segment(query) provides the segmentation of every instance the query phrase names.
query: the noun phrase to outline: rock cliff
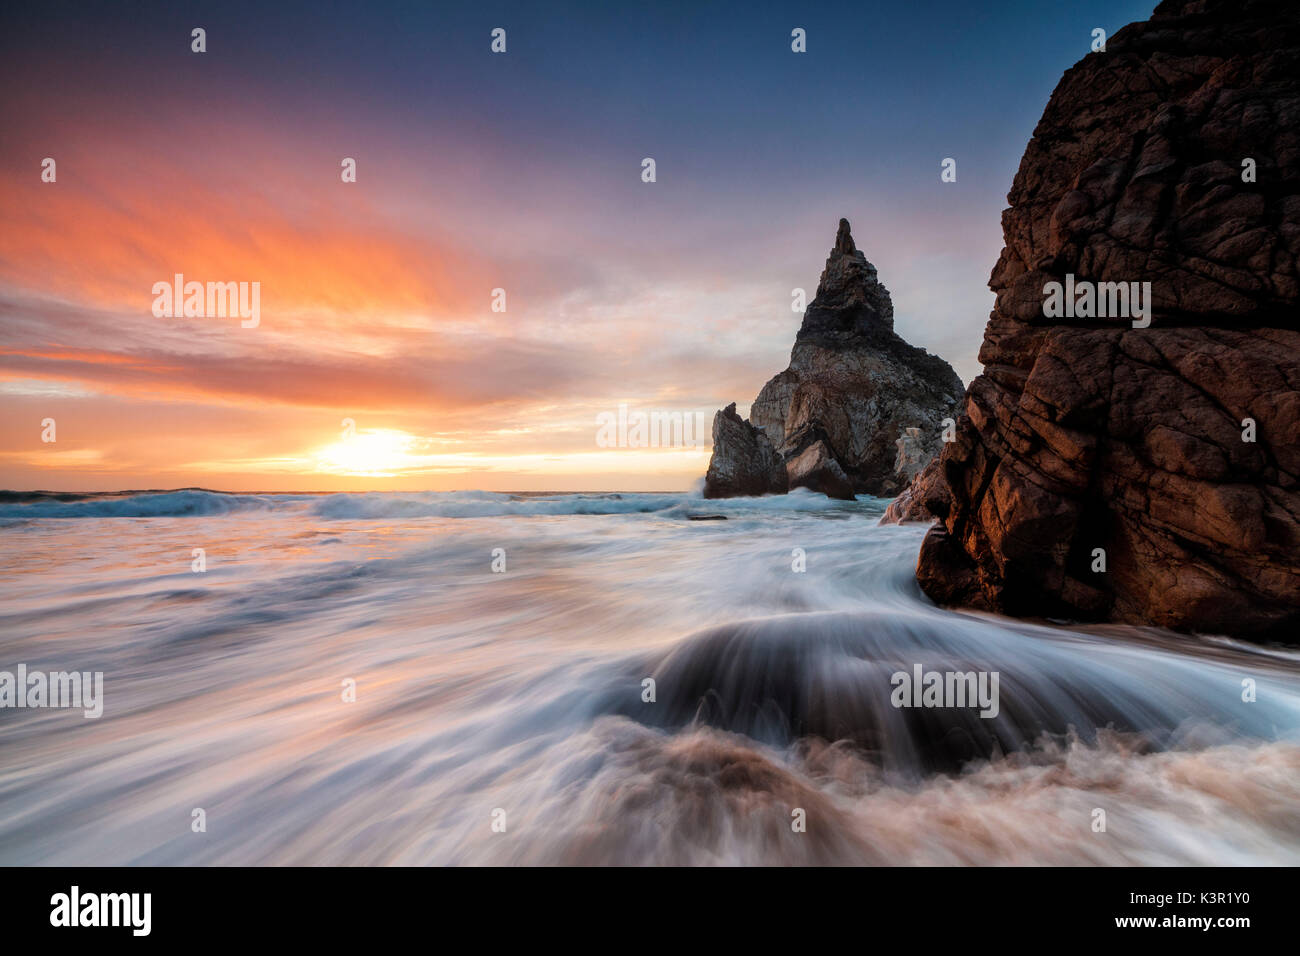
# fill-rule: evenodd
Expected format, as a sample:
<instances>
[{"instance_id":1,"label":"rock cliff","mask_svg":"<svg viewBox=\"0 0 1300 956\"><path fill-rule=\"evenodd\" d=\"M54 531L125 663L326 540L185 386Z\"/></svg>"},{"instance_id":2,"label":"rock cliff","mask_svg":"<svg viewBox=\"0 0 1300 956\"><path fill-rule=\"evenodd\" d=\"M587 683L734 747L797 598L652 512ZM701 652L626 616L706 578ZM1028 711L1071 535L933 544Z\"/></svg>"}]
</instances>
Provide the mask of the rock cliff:
<instances>
[{"instance_id":1,"label":"rock cliff","mask_svg":"<svg viewBox=\"0 0 1300 956\"><path fill-rule=\"evenodd\" d=\"M1147 22L1129 25L1065 73L1026 149L1003 215L1005 247L989 281L997 297L979 355L985 371L970 385L956 436L891 509L891 517L937 516L918 557L918 580L936 601L1010 613L1155 624L1180 629L1300 642L1300 126L1300 4L1270 0L1166 0ZM1149 317L1044 318L1052 281L1084 289L1088 283L1152 283Z\"/></svg>"}]
</instances>

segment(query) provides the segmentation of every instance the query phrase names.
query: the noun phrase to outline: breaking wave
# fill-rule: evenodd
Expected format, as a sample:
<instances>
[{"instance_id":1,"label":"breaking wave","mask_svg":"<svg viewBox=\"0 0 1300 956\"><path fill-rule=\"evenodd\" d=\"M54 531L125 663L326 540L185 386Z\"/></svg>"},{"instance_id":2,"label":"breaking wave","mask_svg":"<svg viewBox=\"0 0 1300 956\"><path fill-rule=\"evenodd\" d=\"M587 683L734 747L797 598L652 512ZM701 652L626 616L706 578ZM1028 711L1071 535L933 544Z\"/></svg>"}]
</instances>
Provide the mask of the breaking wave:
<instances>
[{"instance_id":1,"label":"breaking wave","mask_svg":"<svg viewBox=\"0 0 1300 956\"><path fill-rule=\"evenodd\" d=\"M0 492L0 519L203 517L255 510L303 510L326 519L371 520L435 517L455 518L512 516L605 515L676 512L683 516L761 511L831 511L845 506L801 489L790 496L706 501L697 495L677 493L517 494L470 491L460 492L292 494L235 494L196 489L174 491L134 492L106 495Z\"/></svg>"},{"instance_id":2,"label":"breaking wave","mask_svg":"<svg viewBox=\"0 0 1300 956\"><path fill-rule=\"evenodd\" d=\"M30 493L21 496L24 500L14 501L15 493L6 493L8 500L0 500L0 518L11 519L72 518L94 518L205 517L243 511L287 506L301 500L303 496L283 496L231 494L195 489L173 491L73 496L46 494L35 497Z\"/></svg>"}]
</instances>

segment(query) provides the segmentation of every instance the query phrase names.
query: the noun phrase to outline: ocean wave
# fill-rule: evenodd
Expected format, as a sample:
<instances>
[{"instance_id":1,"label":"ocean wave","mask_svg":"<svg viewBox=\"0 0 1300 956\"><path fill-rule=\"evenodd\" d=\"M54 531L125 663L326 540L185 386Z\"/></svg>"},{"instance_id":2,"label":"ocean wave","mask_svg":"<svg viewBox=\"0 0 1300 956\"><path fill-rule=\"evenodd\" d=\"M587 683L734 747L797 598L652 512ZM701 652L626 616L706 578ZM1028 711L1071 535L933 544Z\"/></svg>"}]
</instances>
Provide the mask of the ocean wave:
<instances>
[{"instance_id":1,"label":"ocean wave","mask_svg":"<svg viewBox=\"0 0 1300 956\"><path fill-rule=\"evenodd\" d=\"M853 506L802 490L791 495L719 500L706 500L694 493L513 494L476 491L448 492L336 494L320 498L313 507L313 513L320 517L336 519L374 519L436 517L456 518L467 517L651 514L682 518L755 512L840 510Z\"/></svg>"},{"instance_id":2,"label":"ocean wave","mask_svg":"<svg viewBox=\"0 0 1300 956\"><path fill-rule=\"evenodd\" d=\"M854 503L840 502L800 489L788 495L706 501L696 493L585 493L519 494L478 491L392 493L388 492L316 494L238 494L196 489L170 491L130 492L100 495L71 493L0 492L0 520L17 521L45 518L87 518L210 517L260 510L279 510L306 507L309 514L322 518L341 520L372 520L426 518L470 518L518 516L657 514L682 520L707 516L784 512L824 512L884 509L884 500L865 497Z\"/></svg>"},{"instance_id":3,"label":"ocean wave","mask_svg":"<svg viewBox=\"0 0 1300 956\"><path fill-rule=\"evenodd\" d=\"M569 494L550 496L531 496L475 491L443 492L334 494L320 498L311 509L316 516L334 519L373 519L439 517L481 517L578 514L598 515L664 511L682 502L681 494L650 495L646 494Z\"/></svg>"},{"instance_id":4,"label":"ocean wave","mask_svg":"<svg viewBox=\"0 0 1300 956\"><path fill-rule=\"evenodd\" d=\"M268 509L301 500L303 496L285 496L230 494L194 489L81 497L52 495L36 499L0 504L0 518L15 519L54 518L91 518L118 517L129 518L211 516L258 509Z\"/></svg>"}]
</instances>

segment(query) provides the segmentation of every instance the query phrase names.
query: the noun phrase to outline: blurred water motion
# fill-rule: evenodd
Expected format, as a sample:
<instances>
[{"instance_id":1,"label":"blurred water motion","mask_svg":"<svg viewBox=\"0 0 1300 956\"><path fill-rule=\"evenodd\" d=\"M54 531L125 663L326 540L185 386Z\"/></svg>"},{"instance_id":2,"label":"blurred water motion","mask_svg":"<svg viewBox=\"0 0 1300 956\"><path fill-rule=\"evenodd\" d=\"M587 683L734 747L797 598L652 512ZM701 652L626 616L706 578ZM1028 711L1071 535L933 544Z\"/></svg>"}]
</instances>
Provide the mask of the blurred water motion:
<instances>
[{"instance_id":1,"label":"blurred water motion","mask_svg":"<svg viewBox=\"0 0 1300 956\"><path fill-rule=\"evenodd\" d=\"M105 711L98 721L73 710L0 710L0 864L470 864L483 863L1296 864L1300 858L1300 665L1295 655L1138 629L1055 627L937 610L917 591L911 574L923 527L877 527L884 501L834 502L811 495L704 502L689 495L230 495L191 491L148 495L0 501L0 669L104 671ZM1000 714L892 708L890 673L919 665L1000 672ZM1242 702L1242 679L1256 680L1258 701ZM192 549L204 548L207 572L191 572ZM793 809L806 810L807 833L791 831ZM805 549L807 572L792 572L792 549ZM1107 832L1092 832L1093 809L1106 809ZM193 809L206 811L207 832L191 832ZM642 680L656 680L656 702L642 702ZM490 829L495 808L506 810L506 833ZM505 549L506 572L492 573L495 548ZM347 679L356 680L356 703L341 699Z\"/></svg>"}]
</instances>

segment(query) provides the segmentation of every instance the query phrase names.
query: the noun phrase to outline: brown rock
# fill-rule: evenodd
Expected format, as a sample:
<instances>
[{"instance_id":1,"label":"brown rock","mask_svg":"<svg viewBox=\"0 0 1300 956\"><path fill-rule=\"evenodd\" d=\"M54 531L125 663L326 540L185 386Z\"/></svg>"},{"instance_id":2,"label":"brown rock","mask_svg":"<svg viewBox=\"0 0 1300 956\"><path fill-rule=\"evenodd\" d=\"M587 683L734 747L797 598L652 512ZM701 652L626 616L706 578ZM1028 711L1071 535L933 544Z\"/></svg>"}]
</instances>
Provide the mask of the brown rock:
<instances>
[{"instance_id":1,"label":"brown rock","mask_svg":"<svg viewBox=\"0 0 1300 956\"><path fill-rule=\"evenodd\" d=\"M957 436L891 510L891 518L938 517L919 554L918 580L934 600L1021 615L1060 615L1299 642L1300 638L1300 241L1300 5L1274 0L1166 0L1148 22L1128 26L1066 73L1054 93L1021 162L1003 217L1005 247L989 281L998 298L979 354L985 369L968 390ZM1082 282L1152 282L1152 325L1136 329L1125 319L1045 319L1044 285L1068 275ZM1256 182L1241 178L1246 158L1255 161Z\"/></svg>"}]
</instances>

